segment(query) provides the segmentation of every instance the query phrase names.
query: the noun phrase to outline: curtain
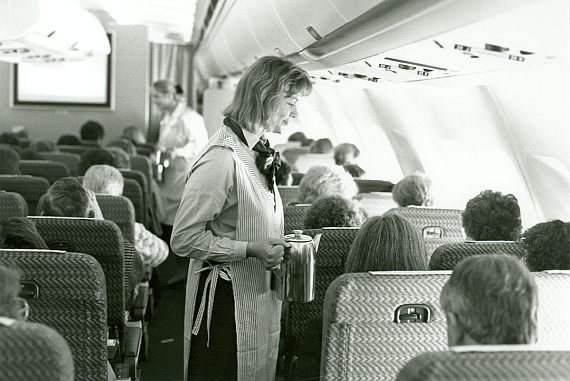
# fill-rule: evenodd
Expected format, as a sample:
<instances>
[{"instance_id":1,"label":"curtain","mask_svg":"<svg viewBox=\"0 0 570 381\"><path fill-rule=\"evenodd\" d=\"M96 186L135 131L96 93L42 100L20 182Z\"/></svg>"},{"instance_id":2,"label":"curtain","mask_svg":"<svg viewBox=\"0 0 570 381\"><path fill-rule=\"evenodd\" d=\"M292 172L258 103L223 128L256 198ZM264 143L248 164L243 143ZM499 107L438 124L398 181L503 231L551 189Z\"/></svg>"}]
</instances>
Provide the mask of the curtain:
<instances>
[{"instance_id":1,"label":"curtain","mask_svg":"<svg viewBox=\"0 0 570 381\"><path fill-rule=\"evenodd\" d=\"M150 64L150 87L155 81L166 79L171 80L181 85L185 92L187 99L187 104L192 105L192 81L193 77L192 72L192 58L194 50L192 45L163 44L151 43ZM158 138L158 129L161 116L159 111L151 104L149 108L150 112L149 121L148 142L156 142Z\"/></svg>"}]
</instances>

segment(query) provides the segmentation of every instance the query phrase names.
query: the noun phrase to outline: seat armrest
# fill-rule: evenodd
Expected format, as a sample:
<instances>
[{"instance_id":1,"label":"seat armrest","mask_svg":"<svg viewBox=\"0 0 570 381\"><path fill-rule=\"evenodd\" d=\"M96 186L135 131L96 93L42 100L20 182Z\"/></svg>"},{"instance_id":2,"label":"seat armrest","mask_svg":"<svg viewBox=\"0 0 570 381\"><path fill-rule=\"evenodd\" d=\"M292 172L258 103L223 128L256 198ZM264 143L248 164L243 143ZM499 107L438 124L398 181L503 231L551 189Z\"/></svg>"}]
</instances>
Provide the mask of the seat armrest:
<instances>
[{"instance_id":1,"label":"seat armrest","mask_svg":"<svg viewBox=\"0 0 570 381\"><path fill-rule=\"evenodd\" d=\"M138 284L138 293L133 303L133 310L132 315L134 320L143 320L144 316L145 316L149 298L149 282L143 282Z\"/></svg>"}]
</instances>

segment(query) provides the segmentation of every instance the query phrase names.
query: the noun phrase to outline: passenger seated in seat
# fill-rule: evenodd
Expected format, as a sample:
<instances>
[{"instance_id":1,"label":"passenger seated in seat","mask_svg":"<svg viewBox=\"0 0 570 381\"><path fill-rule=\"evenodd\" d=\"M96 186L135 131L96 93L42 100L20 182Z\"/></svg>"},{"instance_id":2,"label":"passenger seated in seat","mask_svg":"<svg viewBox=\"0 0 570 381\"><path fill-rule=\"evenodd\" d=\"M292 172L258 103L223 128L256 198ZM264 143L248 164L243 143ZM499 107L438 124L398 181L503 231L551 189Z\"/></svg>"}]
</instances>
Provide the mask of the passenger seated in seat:
<instances>
[{"instance_id":1,"label":"passenger seated in seat","mask_svg":"<svg viewBox=\"0 0 570 381\"><path fill-rule=\"evenodd\" d=\"M492 344L496 345L509 344L532 344L536 342L538 290L534 279L528 270L516 257L502 254L488 254L468 257L460 262L454 269L450 278L443 288L439 301L447 319L448 346Z\"/></svg>"},{"instance_id":2,"label":"passenger seated in seat","mask_svg":"<svg viewBox=\"0 0 570 381\"><path fill-rule=\"evenodd\" d=\"M522 230L521 216L520 209L517 198L511 194L503 195L500 191L485 190L468 202L463 213L462 221L467 240L484 241L502 240L509 241L513 241L517 239Z\"/></svg>"},{"instance_id":3,"label":"passenger seated in seat","mask_svg":"<svg viewBox=\"0 0 570 381\"><path fill-rule=\"evenodd\" d=\"M304 175L299 185L299 194L297 204L309 204L319 197L333 195L338 195L348 199L353 199L358 194L358 188L352 177L340 167L314 166Z\"/></svg>"},{"instance_id":4,"label":"passenger seated in seat","mask_svg":"<svg viewBox=\"0 0 570 381\"><path fill-rule=\"evenodd\" d=\"M564 222L560 220L554 220L546 222L538 223L523 233L522 240L526 247L527 251L526 261L527 265L531 271L558 270L570 270L570 222Z\"/></svg>"},{"instance_id":5,"label":"passenger seated in seat","mask_svg":"<svg viewBox=\"0 0 570 381\"><path fill-rule=\"evenodd\" d=\"M104 149L93 149L88 151L81 155L81 159L78 168L78 172L79 176L83 176L89 167L93 165L102 164L111 165L117 168L115 156L108 150Z\"/></svg>"},{"instance_id":6,"label":"passenger seated in seat","mask_svg":"<svg viewBox=\"0 0 570 381\"><path fill-rule=\"evenodd\" d=\"M104 130L103 126L99 123L95 121L89 120L83 124L80 130L80 135L82 140L82 144L90 146L95 146L99 147L104 136Z\"/></svg>"},{"instance_id":7,"label":"passenger seated in seat","mask_svg":"<svg viewBox=\"0 0 570 381\"><path fill-rule=\"evenodd\" d=\"M393 214L385 216L376 216L369 219L363 224L356 238L346 259L345 273L375 271L424 271L428 269L427 255L424 242L418 229L403 217ZM320 365L322 341L322 316L308 321L304 338L296 365L293 371L293 380L318 380L320 375Z\"/></svg>"},{"instance_id":8,"label":"passenger seated in seat","mask_svg":"<svg viewBox=\"0 0 570 381\"><path fill-rule=\"evenodd\" d=\"M319 229L325 227L358 227L366 220L367 216L366 212L358 206L357 202L352 200L346 199L340 196L335 195L331 196L326 196L319 198L313 202L306 215L304 225L304 229Z\"/></svg>"},{"instance_id":9,"label":"passenger seated in seat","mask_svg":"<svg viewBox=\"0 0 570 381\"><path fill-rule=\"evenodd\" d=\"M309 152L311 153L318 154L333 154L334 150L334 147L330 139L326 138L322 138L315 141L311 144Z\"/></svg>"},{"instance_id":10,"label":"passenger seated in seat","mask_svg":"<svg viewBox=\"0 0 570 381\"><path fill-rule=\"evenodd\" d=\"M55 144L60 145L81 145L81 141L77 136L69 134L65 134L61 136L60 136Z\"/></svg>"},{"instance_id":11,"label":"passenger seated in seat","mask_svg":"<svg viewBox=\"0 0 570 381\"><path fill-rule=\"evenodd\" d=\"M5 147L0 147L0 175L20 175L20 170L19 168L20 164L20 156L14 149Z\"/></svg>"},{"instance_id":12,"label":"passenger seated in seat","mask_svg":"<svg viewBox=\"0 0 570 381\"><path fill-rule=\"evenodd\" d=\"M405 177L395 185L392 190L392 197L399 207L416 206L431 206L433 203L431 192L431 181L424 174L414 174Z\"/></svg>"},{"instance_id":13,"label":"passenger seated in seat","mask_svg":"<svg viewBox=\"0 0 570 381\"><path fill-rule=\"evenodd\" d=\"M0 225L0 248L7 249L48 249L47 245L37 231L35 222L24 217L13 217L3 221Z\"/></svg>"},{"instance_id":14,"label":"passenger seated in seat","mask_svg":"<svg viewBox=\"0 0 570 381\"><path fill-rule=\"evenodd\" d=\"M122 196L124 185L124 180L122 175L117 169L107 165L94 165L88 169L83 180L83 185L85 189L90 190L97 194L104 194L116 196ZM152 267L156 267L167 258L169 251L167 244L162 240L150 232L140 223L135 223L135 249L142 255L144 263Z\"/></svg>"},{"instance_id":15,"label":"passenger seated in seat","mask_svg":"<svg viewBox=\"0 0 570 381\"><path fill-rule=\"evenodd\" d=\"M335 147L334 152L334 157L336 165L342 166L344 169L354 177L361 177L365 175L365 171L357 164L357 160L360 155L360 150L354 144L348 143L342 143Z\"/></svg>"}]
</instances>

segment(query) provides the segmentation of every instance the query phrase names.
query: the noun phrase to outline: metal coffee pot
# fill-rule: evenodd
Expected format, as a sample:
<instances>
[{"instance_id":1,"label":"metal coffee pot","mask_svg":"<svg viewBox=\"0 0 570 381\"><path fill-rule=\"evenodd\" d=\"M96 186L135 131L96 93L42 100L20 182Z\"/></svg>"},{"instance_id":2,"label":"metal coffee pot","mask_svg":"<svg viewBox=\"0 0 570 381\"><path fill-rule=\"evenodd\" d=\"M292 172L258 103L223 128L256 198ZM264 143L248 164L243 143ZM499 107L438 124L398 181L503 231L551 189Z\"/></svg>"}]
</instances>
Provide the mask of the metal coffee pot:
<instances>
[{"instance_id":1,"label":"metal coffee pot","mask_svg":"<svg viewBox=\"0 0 570 381\"><path fill-rule=\"evenodd\" d=\"M292 302L311 302L314 298L315 274L315 257L320 239L320 234L316 236L314 240L309 235L302 235L303 230L294 230L294 234L287 235L283 238L291 245L289 259L281 264L280 267L273 269L273 277L272 288L277 292L277 296L280 300Z\"/></svg>"}]
</instances>

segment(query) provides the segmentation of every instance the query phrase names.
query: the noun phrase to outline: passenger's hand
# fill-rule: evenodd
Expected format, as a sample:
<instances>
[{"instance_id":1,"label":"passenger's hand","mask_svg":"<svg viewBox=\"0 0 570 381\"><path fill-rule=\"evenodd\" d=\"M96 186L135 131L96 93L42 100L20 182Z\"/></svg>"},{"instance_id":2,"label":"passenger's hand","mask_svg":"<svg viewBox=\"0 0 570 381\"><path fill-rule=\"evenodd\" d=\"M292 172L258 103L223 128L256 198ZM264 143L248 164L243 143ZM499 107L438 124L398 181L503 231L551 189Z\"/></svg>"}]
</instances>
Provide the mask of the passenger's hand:
<instances>
[{"instance_id":1,"label":"passenger's hand","mask_svg":"<svg viewBox=\"0 0 570 381\"><path fill-rule=\"evenodd\" d=\"M269 270L283 262L283 258L285 253L285 248L288 248L292 245L281 239L273 238L269 238L256 242L248 243L247 248L247 256L251 257L255 257Z\"/></svg>"}]
</instances>

